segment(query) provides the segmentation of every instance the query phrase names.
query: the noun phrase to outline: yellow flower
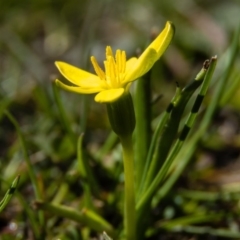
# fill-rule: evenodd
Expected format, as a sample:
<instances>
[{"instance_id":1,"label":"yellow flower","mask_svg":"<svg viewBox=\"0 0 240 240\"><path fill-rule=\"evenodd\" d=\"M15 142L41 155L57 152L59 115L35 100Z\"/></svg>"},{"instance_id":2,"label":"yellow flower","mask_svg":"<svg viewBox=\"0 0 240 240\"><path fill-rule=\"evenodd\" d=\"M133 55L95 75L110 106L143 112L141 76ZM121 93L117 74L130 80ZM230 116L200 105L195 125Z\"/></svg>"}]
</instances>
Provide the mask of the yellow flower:
<instances>
[{"instance_id":1,"label":"yellow flower","mask_svg":"<svg viewBox=\"0 0 240 240\"><path fill-rule=\"evenodd\" d=\"M114 102L128 90L131 83L132 82L148 72L164 52L170 43L174 33L174 26L168 21L164 29L157 37L146 49L139 58L133 57L126 61L126 55L125 51L117 50L114 58L112 50L110 46L106 46L106 60L104 61L105 73L99 66L94 56L91 57L91 61L93 65L96 75L73 66L63 62L55 62L56 66L64 77L71 82L74 86L67 85L56 79L56 84L60 87L66 90L84 94L98 93L95 97L95 102L107 103Z\"/></svg>"}]
</instances>

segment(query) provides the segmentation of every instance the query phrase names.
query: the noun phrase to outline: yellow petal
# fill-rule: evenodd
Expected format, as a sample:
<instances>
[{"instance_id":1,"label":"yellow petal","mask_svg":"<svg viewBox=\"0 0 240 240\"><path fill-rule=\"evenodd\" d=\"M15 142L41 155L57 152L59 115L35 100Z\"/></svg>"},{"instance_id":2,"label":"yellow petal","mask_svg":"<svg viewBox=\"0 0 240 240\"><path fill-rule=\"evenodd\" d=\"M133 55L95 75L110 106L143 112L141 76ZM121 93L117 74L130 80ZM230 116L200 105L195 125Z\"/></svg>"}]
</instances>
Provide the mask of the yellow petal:
<instances>
[{"instance_id":1,"label":"yellow petal","mask_svg":"<svg viewBox=\"0 0 240 240\"><path fill-rule=\"evenodd\" d=\"M56 65L62 75L72 83L78 86L85 88L96 88L101 86L101 81L98 76L95 75L71 65L63 62L58 62L60 61L54 63L56 64Z\"/></svg>"},{"instance_id":2,"label":"yellow petal","mask_svg":"<svg viewBox=\"0 0 240 240\"><path fill-rule=\"evenodd\" d=\"M63 83L57 79L55 81L56 85L68 91L79 93L86 94L90 94L99 92L103 90L102 88L84 88L76 86L70 86Z\"/></svg>"},{"instance_id":3,"label":"yellow petal","mask_svg":"<svg viewBox=\"0 0 240 240\"><path fill-rule=\"evenodd\" d=\"M157 53L159 59L162 54L163 54L169 45L174 35L175 30L174 26L171 22L167 22L164 29L158 36L148 47L149 48L153 48Z\"/></svg>"},{"instance_id":4,"label":"yellow petal","mask_svg":"<svg viewBox=\"0 0 240 240\"><path fill-rule=\"evenodd\" d=\"M138 78L143 75L150 70L154 63L156 62L157 58L157 53L154 49L148 48L147 48L140 57L136 60L134 65L134 63L131 64L131 68L128 69L128 71L126 71L126 74L124 79L123 84L126 83L136 80Z\"/></svg>"},{"instance_id":5,"label":"yellow petal","mask_svg":"<svg viewBox=\"0 0 240 240\"><path fill-rule=\"evenodd\" d=\"M127 72L132 69L133 69L133 68L137 61L137 58L135 57L130 58L128 61L127 59L126 66L126 72Z\"/></svg>"},{"instance_id":6,"label":"yellow petal","mask_svg":"<svg viewBox=\"0 0 240 240\"><path fill-rule=\"evenodd\" d=\"M133 81L140 77L149 71L152 67L156 61L157 61L167 48L171 41L173 37L174 33L174 25L169 22L167 22L165 27L164 29L158 36L146 49L134 64L134 61L131 62L131 66L126 73L123 83L125 83Z\"/></svg>"},{"instance_id":7,"label":"yellow petal","mask_svg":"<svg viewBox=\"0 0 240 240\"><path fill-rule=\"evenodd\" d=\"M119 97L121 97L124 92L124 88L119 88L115 89L111 89L102 91L95 96L95 101L101 103L107 103L116 101Z\"/></svg>"}]
</instances>

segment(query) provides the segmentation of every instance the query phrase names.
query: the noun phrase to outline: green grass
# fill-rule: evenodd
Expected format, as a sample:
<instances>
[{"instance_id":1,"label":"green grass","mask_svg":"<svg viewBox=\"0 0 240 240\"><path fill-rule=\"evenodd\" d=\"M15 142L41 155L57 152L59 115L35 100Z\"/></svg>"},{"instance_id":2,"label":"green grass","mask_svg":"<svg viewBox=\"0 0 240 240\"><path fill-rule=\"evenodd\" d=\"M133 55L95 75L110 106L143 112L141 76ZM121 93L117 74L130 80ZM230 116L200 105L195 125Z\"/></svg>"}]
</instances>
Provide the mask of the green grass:
<instances>
[{"instance_id":1,"label":"green grass","mask_svg":"<svg viewBox=\"0 0 240 240\"><path fill-rule=\"evenodd\" d=\"M168 122L170 114L165 116L165 111L174 96L177 82L181 90L196 76L205 60L217 54L218 62L202 105L194 122L187 119L199 90L189 100L178 122L179 126L171 140L171 150L166 156L167 162L171 163L163 172L153 189L147 208L148 224L137 231L146 230L146 236L141 239L213 239L240 239L239 210L239 132L240 112L239 97L240 77L239 40L238 1L217 2L197 1L114 1L60 1L56 4L50 1L27 1L21 2L1 1L0 6L0 159L0 210L0 240L46 239L83 240L100 238L104 231L115 240L121 239L123 224L123 196L124 180L121 150L117 136L111 131L105 106L95 103L92 96L84 96L62 91L52 83L55 78L60 77L54 65L54 61L62 60L93 72L89 56L94 55L102 62L106 45L126 50L128 57L137 55L162 28L167 20L172 21L176 28L176 34L170 47L149 73L140 81L131 87L138 124L134 132L135 155L140 163L137 167L137 203L154 181L150 179L143 185L146 179L144 173L149 166L146 160L150 149L150 162L155 150L150 144L156 130L156 136L162 131L156 128L161 118ZM181 138L177 141L185 123L192 128L186 140ZM105 233L104 239L110 239ZM11 191L16 187L17 191Z\"/></svg>"}]
</instances>

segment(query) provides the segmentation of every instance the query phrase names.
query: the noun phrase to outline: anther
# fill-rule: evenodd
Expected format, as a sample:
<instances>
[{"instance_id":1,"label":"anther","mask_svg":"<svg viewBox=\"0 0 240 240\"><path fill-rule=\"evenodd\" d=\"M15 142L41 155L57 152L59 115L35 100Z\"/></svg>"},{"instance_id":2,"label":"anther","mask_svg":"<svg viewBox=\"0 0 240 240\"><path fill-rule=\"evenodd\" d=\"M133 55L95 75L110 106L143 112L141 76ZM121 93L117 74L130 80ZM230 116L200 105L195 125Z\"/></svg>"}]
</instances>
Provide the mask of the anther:
<instances>
[{"instance_id":1,"label":"anther","mask_svg":"<svg viewBox=\"0 0 240 240\"><path fill-rule=\"evenodd\" d=\"M113 53L112 50L110 46L107 46L106 49L106 58L109 56L113 57Z\"/></svg>"},{"instance_id":2,"label":"anther","mask_svg":"<svg viewBox=\"0 0 240 240\"><path fill-rule=\"evenodd\" d=\"M101 80L105 80L105 74L104 72L100 67L97 62L96 58L93 56L92 55L91 60L92 64L96 73L99 77Z\"/></svg>"}]
</instances>

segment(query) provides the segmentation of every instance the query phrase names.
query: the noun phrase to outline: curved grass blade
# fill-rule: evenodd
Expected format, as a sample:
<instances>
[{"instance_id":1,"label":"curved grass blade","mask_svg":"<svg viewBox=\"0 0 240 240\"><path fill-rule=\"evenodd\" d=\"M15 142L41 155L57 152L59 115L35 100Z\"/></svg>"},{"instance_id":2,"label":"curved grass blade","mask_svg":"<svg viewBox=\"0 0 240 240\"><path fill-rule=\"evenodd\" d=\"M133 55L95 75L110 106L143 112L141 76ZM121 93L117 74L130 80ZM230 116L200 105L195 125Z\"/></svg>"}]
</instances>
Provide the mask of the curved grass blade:
<instances>
[{"instance_id":1,"label":"curved grass blade","mask_svg":"<svg viewBox=\"0 0 240 240\"><path fill-rule=\"evenodd\" d=\"M22 206L22 207L24 210L31 226L33 233L36 239L41 239L41 229L39 227L39 222L37 218L36 220L36 215L35 215L33 210L30 206L29 203L26 202L26 200L20 192L16 189L15 193L14 193L16 197ZM6 184L10 185L7 181L0 176L0 180Z\"/></svg>"},{"instance_id":2,"label":"curved grass blade","mask_svg":"<svg viewBox=\"0 0 240 240\"><path fill-rule=\"evenodd\" d=\"M79 137L77 145L77 154L78 166L82 184L84 192L84 206L90 208L90 209L94 209L91 196L92 190L96 189L95 190L95 192L97 192L96 188L97 188L91 171L88 163L84 157L83 155L82 148L83 135L82 133Z\"/></svg>"},{"instance_id":3,"label":"curved grass blade","mask_svg":"<svg viewBox=\"0 0 240 240\"><path fill-rule=\"evenodd\" d=\"M7 191L5 195L0 203L0 214L6 206L10 201L17 187L19 180L20 176L17 176L12 183L10 187Z\"/></svg>"},{"instance_id":4,"label":"curved grass blade","mask_svg":"<svg viewBox=\"0 0 240 240\"><path fill-rule=\"evenodd\" d=\"M204 214L206 213L201 213L190 215L185 216L177 218L170 220L157 223L158 226L163 229L169 230L183 226L194 224L200 224L207 223L215 221L220 221L225 215L223 211L220 211L216 213L212 213Z\"/></svg>"},{"instance_id":5,"label":"curved grass blade","mask_svg":"<svg viewBox=\"0 0 240 240\"><path fill-rule=\"evenodd\" d=\"M35 204L34 204L37 209L41 209L53 214L67 218L77 222L82 223L86 225L94 230L101 232L105 231L109 233L110 235L114 235L114 230L111 224L106 221L106 220L96 213L86 208L85 208L80 212L76 211L76 209L70 207L57 204L54 204L41 201L35 201Z\"/></svg>"},{"instance_id":6,"label":"curved grass blade","mask_svg":"<svg viewBox=\"0 0 240 240\"><path fill-rule=\"evenodd\" d=\"M151 197L153 193L154 193L158 186L165 177L173 161L180 150L184 141L186 138L191 128L192 127L196 117L196 115L200 107L207 90L214 70L216 65L216 57L212 59L213 64L210 64L210 67L205 78L202 86L194 104L191 112L186 122L182 132L179 137L173 148L173 149L165 162L150 186L146 192L138 203L137 208L141 208ZM209 66L205 66L206 69Z\"/></svg>"},{"instance_id":7,"label":"curved grass blade","mask_svg":"<svg viewBox=\"0 0 240 240\"><path fill-rule=\"evenodd\" d=\"M148 170L151 162L152 157L153 159L154 150L156 147L157 142L158 138L162 131L169 118L171 112L174 106L174 103L178 97L180 93L181 89L177 86L176 92L173 98L168 106L166 110L161 117L159 121L156 129L154 132L151 142L147 157L144 169L138 191L138 197L141 195L145 181L147 173Z\"/></svg>"},{"instance_id":8,"label":"curved grass blade","mask_svg":"<svg viewBox=\"0 0 240 240\"><path fill-rule=\"evenodd\" d=\"M62 103L61 99L59 95L59 89L53 81L52 86L53 92L56 104L57 104L58 110L60 115L60 119L62 123L62 124L71 140L72 144L75 146L76 141L76 137L71 127L71 123L68 118L63 106Z\"/></svg>"},{"instance_id":9,"label":"curved grass blade","mask_svg":"<svg viewBox=\"0 0 240 240\"><path fill-rule=\"evenodd\" d=\"M207 75L205 78L201 88L192 108L191 113L190 113L181 133L176 143L175 144L171 153L168 157L166 161L166 162L170 163L168 165L170 166L172 162L173 161L180 150L189 133L189 132L193 125L195 121L198 112L200 108L207 91L208 88L214 71L217 63L217 58L216 56L211 59L211 61L210 66L208 70Z\"/></svg>"},{"instance_id":10,"label":"curved grass blade","mask_svg":"<svg viewBox=\"0 0 240 240\"><path fill-rule=\"evenodd\" d=\"M4 114L5 109L7 109L9 105L10 105L12 100L8 98L2 98L0 95L0 122Z\"/></svg>"},{"instance_id":11,"label":"curved grass blade","mask_svg":"<svg viewBox=\"0 0 240 240\"><path fill-rule=\"evenodd\" d=\"M94 158L98 161L101 161L105 154L107 154L113 147L117 142L118 140L118 136L112 131L111 131L106 140L99 150L94 154Z\"/></svg>"},{"instance_id":12,"label":"curved grass blade","mask_svg":"<svg viewBox=\"0 0 240 240\"><path fill-rule=\"evenodd\" d=\"M37 199L43 199L39 184L37 180L37 178L30 160L29 158L26 144L25 139L23 136L18 123L16 120L9 111L5 110L4 112L10 121L14 126L16 130L22 146L24 157L25 161L28 168L28 172L32 183L33 185L34 192ZM40 211L39 214L39 219L41 226L44 226L44 216L42 211Z\"/></svg>"},{"instance_id":13,"label":"curved grass blade","mask_svg":"<svg viewBox=\"0 0 240 240\"><path fill-rule=\"evenodd\" d=\"M181 150L182 146L195 122L198 113L208 88L210 84L210 80L212 79L212 76L216 67L217 61L217 57L215 56L216 57L212 57L210 65L208 71L201 88L197 96L191 111L181 133L172 150L166 161L163 166L156 178L159 181L158 184L164 179L172 164L180 150Z\"/></svg>"},{"instance_id":14,"label":"curved grass blade","mask_svg":"<svg viewBox=\"0 0 240 240\"><path fill-rule=\"evenodd\" d=\"M230 239L240 239L240 232L238 231L231 230L227 229L217 229L207 226L179 226L178 228L171 230L174 232L183 232L195 235L203 235L202 237L207 236L211 236L214 238L221 237L219 238Z\"/></svg>"}]
</instances>

